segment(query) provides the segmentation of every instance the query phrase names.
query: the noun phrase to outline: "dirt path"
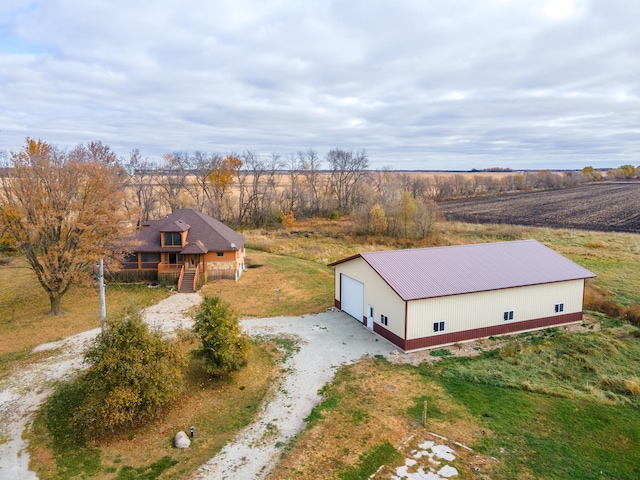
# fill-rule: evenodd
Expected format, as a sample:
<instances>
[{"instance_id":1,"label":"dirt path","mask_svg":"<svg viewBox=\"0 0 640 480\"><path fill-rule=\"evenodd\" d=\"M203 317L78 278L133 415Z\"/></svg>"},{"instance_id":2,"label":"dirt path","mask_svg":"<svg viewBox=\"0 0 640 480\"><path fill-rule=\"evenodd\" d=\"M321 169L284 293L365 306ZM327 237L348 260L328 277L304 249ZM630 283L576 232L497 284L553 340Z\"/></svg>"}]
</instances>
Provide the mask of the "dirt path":
<instances>
[{"instance_id":1,"label":"dirt path","mask_svg":"<svg viewBox=\"0 0 640 480\"><path fill-rule=\"evenodd\" d=\"M67 338L60 341L41 345L33 351L56 350L55 354L43 361L32 364L0 382L0 431L6 440L5 444L0 444L0 479L31 480L37 478L35 474L28 470L29 457L26 451L27 442L22 439L22 433L41 404L51 392L50 383L67 377L82 367L82 352L87 342L92 339L101 331L97 328ZM190 320L182 313L201 301L199 294L178 294L167 298L155 305L146 309L144 313L145 319L149 324L158 326L165 331L172 331L177 327L189 325Z\"/></svg>"},{"instance_id":2,"label":"dirt path","mask_svg":"<svg viewBox=\"0 0 640 480\"><path fill-rule=\"evenodd\" d=\"M318 390L332 379L337 368L342 365L353 363L364 356L378 354L389 355L395 348L369 331L360 324L342 312L326 312L321 314L290 318L284 317L242 321L243 328L252 335L293 335L299 339L299 351L290 357L284 366L287 373L274 396L258 416L258 421L247 427L213 459L200 468L195 478L217 480L241 478L245 480L265 478L278 460L281 448L304 428L304 420L319 401Z\"/></svg>"}]
</instances>

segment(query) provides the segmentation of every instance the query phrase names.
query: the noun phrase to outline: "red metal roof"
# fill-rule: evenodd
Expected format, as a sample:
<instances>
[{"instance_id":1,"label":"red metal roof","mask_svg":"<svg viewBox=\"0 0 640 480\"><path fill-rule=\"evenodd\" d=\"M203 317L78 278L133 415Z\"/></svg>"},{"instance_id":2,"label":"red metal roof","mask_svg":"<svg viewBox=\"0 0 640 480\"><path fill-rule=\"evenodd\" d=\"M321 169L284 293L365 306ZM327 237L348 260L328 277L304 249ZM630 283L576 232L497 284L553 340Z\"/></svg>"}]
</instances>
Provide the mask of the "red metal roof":
<instances>
[{"instance_id":1,"label":"red metal roof","mask_svg":"<svg viewBox=\"0 0 640 480\"><path fill-rule=\"evenodd\" d=\"M362 253L333 263L335 265L361 257L392 287L404 301L517 287L595 277L592 273L549 248L534 240L517 241L417 249L383 251Z\"/></svg>"}]
</instances>

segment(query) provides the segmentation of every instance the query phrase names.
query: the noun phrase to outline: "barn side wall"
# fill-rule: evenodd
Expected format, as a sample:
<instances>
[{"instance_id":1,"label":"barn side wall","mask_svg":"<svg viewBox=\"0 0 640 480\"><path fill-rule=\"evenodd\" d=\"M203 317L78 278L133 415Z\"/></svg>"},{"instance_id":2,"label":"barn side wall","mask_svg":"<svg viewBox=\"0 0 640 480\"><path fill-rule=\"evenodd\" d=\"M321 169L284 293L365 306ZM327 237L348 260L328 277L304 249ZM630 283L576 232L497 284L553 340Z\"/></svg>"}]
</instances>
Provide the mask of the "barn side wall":
<instances>
[{"instance_id":1,"label":"barn side wall","mask_svg":"<svg viewBox=\"0 0 640 480\"><path fill-rule=\"evenodd\" d=\"M580 320L582 315L584 283L583 279L569 281L444 297L419 300L408 302L407 313L407 345L406 350L433 345L448 343L473 338L466 335L460 335L460 332L472 331L477 336L483 336L537 328ZM434 322L446 322L444 331L434 332ZM504 321L504 312L513 311L513 319ZM562 312L555 312L556 304L563 304Z\"/></svg>"}]
</instances>

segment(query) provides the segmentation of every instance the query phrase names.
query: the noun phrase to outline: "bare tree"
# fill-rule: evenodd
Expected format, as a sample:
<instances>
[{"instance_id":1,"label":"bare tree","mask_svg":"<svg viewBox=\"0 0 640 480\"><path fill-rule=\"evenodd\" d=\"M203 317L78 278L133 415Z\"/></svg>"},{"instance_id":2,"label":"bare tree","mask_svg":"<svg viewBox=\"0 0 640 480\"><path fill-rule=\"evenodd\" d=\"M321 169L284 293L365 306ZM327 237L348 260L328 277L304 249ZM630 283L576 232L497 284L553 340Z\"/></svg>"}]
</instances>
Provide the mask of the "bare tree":
<instances>
[{"instance_id":1,"label":"bare tree","mask_svg":"<svg viewBox=\"0 0 640 480\"><path fill-rule=\"evenodd\" d=\"M168 209L172 211L185 207L188 203L184 195L186 191L187 177L189 173L189 155L185 152L176 152L174 153L168 153L163 155L163 162L159 168L155 171L154 178L158 186L163 201Z\"/></svg>"},{"instance_id":2,"label":"bare tree","mask_svg":"<svg viewBox=\"0 0 640 480\"><path fill-rule=\"evenodd\" d=\"M280 203L282 212L298 214L302 210L304 206L303 202L302 187L300 183L300 179L302 172L304 156L297 155L292 153L286 158L286 164L288 171L289 183L287 187L283 192L282 199Z\"/></svg>"},{"instance_id":3,"label":"bare tree","mask_svg":"<svg viewBox=\"0 0 640 480\"><path fill-rule=\"evenodd\" d=\"M316 151L310 148L306 151L301 151L297 152L298 159L302 169L302 174L306 181L306 188L307 192L306 196L308 200L307 214L311 216L316 215L320 212L321 208L320 202L321 182L321 167L322 161L319 157Z\"/></svg>"},{"instance_id":4,"label":"bare tree","mask_svg":"<svg viewBox=\"0 0 640 480\"><path fill-rule=\"evenodd\" d=\"M128 175L125 184L128 191L133 197L133 203L127 194L124 198L124 204L125 208L129 213L130 218L134 217L137 228L157 214L156 210L159 202L158 195L150 176L154 166L147 158L143 158L139 150L135 149L131 151L129 158L124 165Z\"/></svg>"},{"instance_id":5,"label":"bare tree","mask_svg":"<svg viewBox=\"0 0 640 480\"><path fill-rule=\"evenodd\" d=\"M9 175L0 179L0 222L25 256L29 265L50 299L51 315L62 314L61 299L73 284L89 276L91 266L100 257L109 255L113 246L122 234L120 223L125 217L121 207L122 171L109 147L93 142L86 147L80 146L68 154L57 150L47 143L27 138L26 144L20 152L12 154L10 160L12 169Z\"/></svg>"},{"instance_id":6,"label":"bare tree","mask_svg":"<svg viewBox=\"0 0 640 480\"><path fill-rule=\"evenodd\" d=\"M237 171L237 175L239 191L237 224L244 224L250 223L257 226L262 224L266 219L275 196L277 186L276 171L280 161L278 154L273 154L266 160L253 151L246 151L241 155L243 168Z\"/></svg>"},{"instance_id":7,"label":"bare tree","mask_svg":"<svg viewBox=\"0 0 640 480\"><path fill-rule=\"evenodd\" d=\"M355 205L361 200L358 196L360 184L362 180L367 174L368 162L368 158L364 150L354 152L350 150L332 149L327 153L326 158L330 171L330 183L333 193L335 194L338 210L344 213L348 213L354 205Z\"/></svg>"}]
</instances>

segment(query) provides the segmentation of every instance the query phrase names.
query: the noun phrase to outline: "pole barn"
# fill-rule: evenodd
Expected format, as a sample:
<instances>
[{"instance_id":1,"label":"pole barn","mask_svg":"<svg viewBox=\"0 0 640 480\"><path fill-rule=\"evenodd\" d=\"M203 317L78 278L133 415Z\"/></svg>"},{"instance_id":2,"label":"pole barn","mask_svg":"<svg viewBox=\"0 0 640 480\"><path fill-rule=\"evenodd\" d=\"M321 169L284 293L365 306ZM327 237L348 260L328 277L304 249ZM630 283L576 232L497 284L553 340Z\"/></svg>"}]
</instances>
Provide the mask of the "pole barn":
<instances>
[{"instance_id":1,"label":"pole barn","mask_svg":"<svg viewBox=\"0 0 640 480\"><path fill-rule=\"evenodd\" d=\"M335 306L349 314L404 351L412 351L497 335L538 329L581 321L585 279L595 277L594 274L534 240L361 253L329 264L335 268Z\"/></svg>"}]
</instances>

